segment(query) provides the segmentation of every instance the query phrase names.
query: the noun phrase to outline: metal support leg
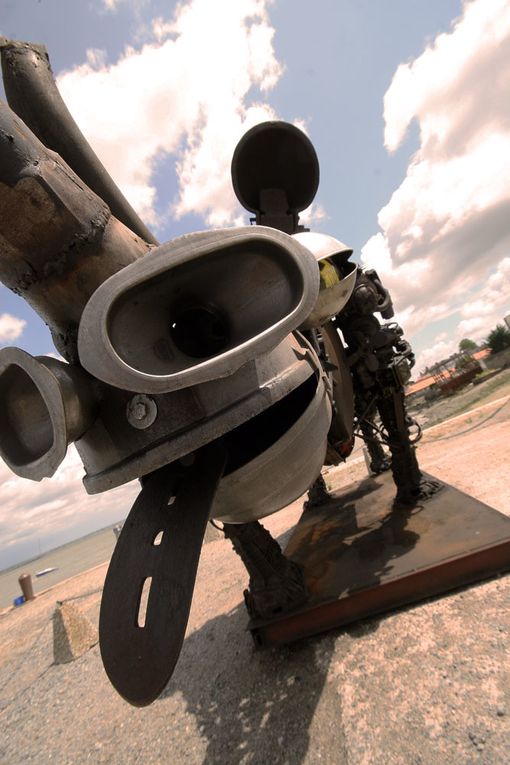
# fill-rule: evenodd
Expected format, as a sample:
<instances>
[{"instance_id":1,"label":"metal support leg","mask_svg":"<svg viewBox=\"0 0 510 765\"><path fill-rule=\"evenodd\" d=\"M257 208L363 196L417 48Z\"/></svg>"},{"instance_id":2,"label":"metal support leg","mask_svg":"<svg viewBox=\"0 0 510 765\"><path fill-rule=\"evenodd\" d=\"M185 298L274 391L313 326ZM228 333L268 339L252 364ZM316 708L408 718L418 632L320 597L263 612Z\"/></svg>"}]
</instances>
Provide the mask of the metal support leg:
<instances>
[{"instance_id":1,"label":"metal support leg","mask_svg":"<svg viewBox=\"0 0 510 765\"><path fill-rule=\"evenodd\" d=\"M224 534L231 541L235 551L241 558L250 576L249 587L244 593L245 602L249 615L253 618L270 618L301 605L309 598L301 567L284 556L278 543L260 523L255 521L244 524L224 524Z\"/></svg>"},{"instance_id":2,"label":"metal support leg","mask_svg":"<svg viewBox=\"0 0 510 765\"><path fill-rule=\"evenodd\" d=\"M370 459L370 470L372 473L377 475L390 469L391 465L391 461L383 449L380 443L375 439L374 430L366 420L366 418L360 422L360 427Z\"/></svg>"},{"instance_id":3,"label":"metal support leg","mask_svg":"<svg viewBox=\"0 0 510 765\"><path fill-rule=\"evenodd\" d=\"M418 465L415 447L410 441L406 419L404 395L403 390L394 390L388 395L382 397L378 400L377 405L382 423L388 434L391 457L391 468L394 481L397 487L396 504L410 505L433 494L441 488L441 483L424 479Z\"/></svg>"},{"instance_id":4,"label":"metal support leg","mask_svg":"<svg viewBox=\"0 0 510 765\"><path fill-rule=\"evenodd\" d=\"M324 478L320 474L316 480L309 489L307 495L308 499L304 502L303 509L305 510L309 510L324 504L331 500L331 496L328 491Z\"/></svg>"}]
</instances>

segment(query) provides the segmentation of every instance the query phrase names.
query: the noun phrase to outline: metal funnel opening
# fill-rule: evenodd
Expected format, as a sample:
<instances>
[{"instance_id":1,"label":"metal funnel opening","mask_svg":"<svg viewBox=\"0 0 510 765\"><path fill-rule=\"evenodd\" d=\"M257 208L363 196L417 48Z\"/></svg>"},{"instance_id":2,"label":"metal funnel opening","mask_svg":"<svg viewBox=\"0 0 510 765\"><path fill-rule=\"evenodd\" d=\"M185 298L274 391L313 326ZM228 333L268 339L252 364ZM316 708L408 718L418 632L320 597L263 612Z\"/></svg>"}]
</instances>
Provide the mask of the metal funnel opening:
<instances>
[{"instance_id":1,"label":"metal funnel opening","mask_svg":"<svg viewBox=\"0 0 510 765\"><path fill-rule=\"evenodd\" d=\"M54 429L49 409L41 392L28 373L18 365L10 364L0 376L0 400L2 400L2 408L0 412L0 452L8 463L21 466L31 463L41 458L54 446Z\"/></svg>"}]
</instances>

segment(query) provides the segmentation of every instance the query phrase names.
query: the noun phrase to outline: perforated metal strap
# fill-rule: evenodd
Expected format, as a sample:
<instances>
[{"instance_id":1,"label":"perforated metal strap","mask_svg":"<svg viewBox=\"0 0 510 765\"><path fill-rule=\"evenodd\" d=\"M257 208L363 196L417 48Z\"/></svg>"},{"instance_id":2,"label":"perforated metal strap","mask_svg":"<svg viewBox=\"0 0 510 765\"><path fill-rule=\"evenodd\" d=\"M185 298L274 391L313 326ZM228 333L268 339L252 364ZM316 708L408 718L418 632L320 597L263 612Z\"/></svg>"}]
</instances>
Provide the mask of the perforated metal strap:
<instances>
[{"instance_id":1,"label":"perforated metal strap","mask_svg":"<svg viewBox=\"0 0 510 765\"><path fill-rule=\"evenodd\" d=\"M198 451L190 467L173 464L159 470L147 479L126 520L114 551L106 577L101 605L99 629L101 654L108 677L120 695L133 705L140 706L149 704L157 698L169 681L180 653L186 629L204 533L217 486L224 468L226 453L222 444L214 443ZM143 596L147 594L149 584L150 588L145 608Z\"/></svg>"}]
</instances>

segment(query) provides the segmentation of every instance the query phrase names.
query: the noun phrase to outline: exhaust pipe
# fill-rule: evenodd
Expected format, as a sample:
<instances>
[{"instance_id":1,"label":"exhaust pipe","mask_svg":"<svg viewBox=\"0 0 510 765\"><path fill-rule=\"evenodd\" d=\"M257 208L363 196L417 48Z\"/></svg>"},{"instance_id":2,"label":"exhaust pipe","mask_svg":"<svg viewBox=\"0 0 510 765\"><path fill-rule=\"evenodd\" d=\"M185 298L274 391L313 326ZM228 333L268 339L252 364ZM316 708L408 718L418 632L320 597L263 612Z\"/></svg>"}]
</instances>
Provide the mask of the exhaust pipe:
<instances>
[{"instance_id":1,"label":"exhaust pipe","mask_svg":"<svg viewBox=\"0 0 510 765\"><path fill-rule=\"evenodd\" d=\"M98 288L84 310L79 329L78 345L81 364L94 376L113 386L143 393L163 393L230 376L244 364L274 349L308 316L316 301L319 287L319 272L313 255L293 238L273 229L247 227L186 235L155 249L150 256L122 270Z\"/></svg>"},{"instance_id":2,"label":"exhaust pipe","mask_svg":"<svg viewBox=\"0 0 510 765\"><path fill-rule=\"evenodd\" d=\"M0 398L2 405L0 412L0 456L15 474L23 478L39 481L54 474L66 455L68 445L82 436L94 421L96 412L96 402L90 377L78 368L49 357L34 357L19 348L9 347L0 350Z\"/></svg>"},{"instance_id":3,"label":"exhaust pipe","mask_svg":"<svg viewBox=\"0 0 510 765\"><path fill-rule=\"evenodd\" d=\"M46 46L5 40L0 41L3 81L8 103L11 108L46 146L59 154L92 191L104 200L115 217L145 241L152 244L158 243L126 199L104 167L80 130L66 106L58 90L53 76Z\"/></svg>"}]
</instances>

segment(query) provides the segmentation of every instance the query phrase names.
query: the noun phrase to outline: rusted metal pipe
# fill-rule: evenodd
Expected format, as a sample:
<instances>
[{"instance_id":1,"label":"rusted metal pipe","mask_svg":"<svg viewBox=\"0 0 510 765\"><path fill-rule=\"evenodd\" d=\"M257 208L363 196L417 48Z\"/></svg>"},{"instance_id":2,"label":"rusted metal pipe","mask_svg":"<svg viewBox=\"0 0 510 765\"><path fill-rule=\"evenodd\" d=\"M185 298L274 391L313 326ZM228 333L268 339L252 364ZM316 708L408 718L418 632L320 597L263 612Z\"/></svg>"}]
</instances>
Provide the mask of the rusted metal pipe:
<instances>
[{"instance_id":1,"label":"rusted metal pipe","mask_svg":"<svg viewBox=\"0 0 510 765\"><path fill-rule=\"evenodd\" d=\"M77 361L76 336L81 314L90 296L105 279L147 253L151 247L113 216L105 202L92 192L64 161L54 151L49 151L5 103L0 102L0 281L25 299L49 326L57 349L69 361Z\"/></svg>"},{"instance_id":2,"label":"rusted metal pipe","mask_svg":"<svg viewBox=\"0 0 510 765\"><path fill-rule=\"evenodd\" d=\"M45 46L9 40L0 38L3 80L8 103L11 108L49 149L56 151L94 192L105 201L115 217L148 243L157 244L157 240L145 225L131 206L106 170L80 130L64 102L56 86Z\"/></svg>"}]
</instances>

